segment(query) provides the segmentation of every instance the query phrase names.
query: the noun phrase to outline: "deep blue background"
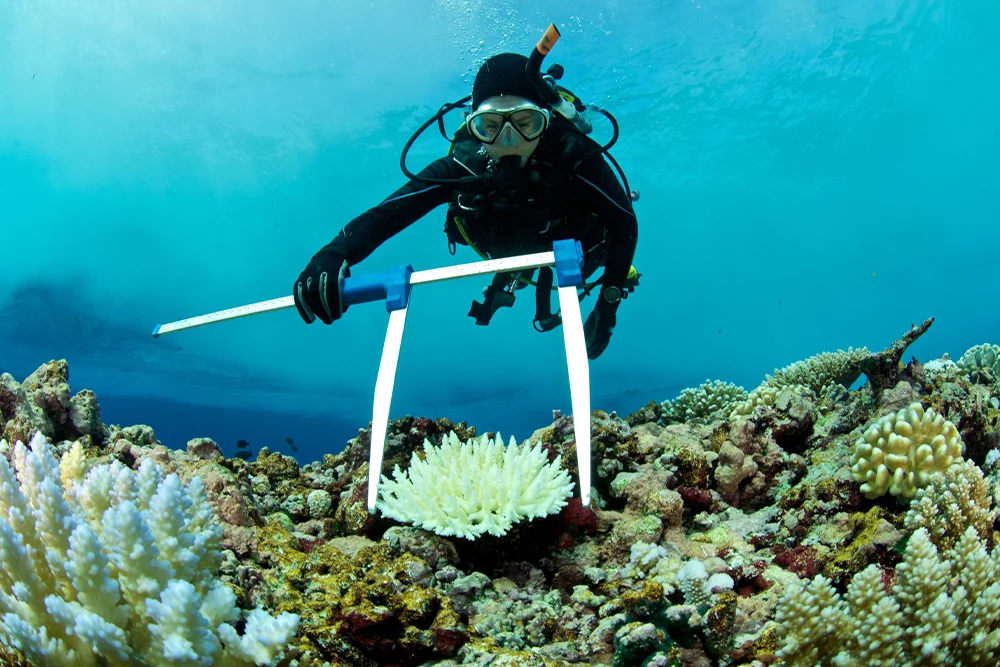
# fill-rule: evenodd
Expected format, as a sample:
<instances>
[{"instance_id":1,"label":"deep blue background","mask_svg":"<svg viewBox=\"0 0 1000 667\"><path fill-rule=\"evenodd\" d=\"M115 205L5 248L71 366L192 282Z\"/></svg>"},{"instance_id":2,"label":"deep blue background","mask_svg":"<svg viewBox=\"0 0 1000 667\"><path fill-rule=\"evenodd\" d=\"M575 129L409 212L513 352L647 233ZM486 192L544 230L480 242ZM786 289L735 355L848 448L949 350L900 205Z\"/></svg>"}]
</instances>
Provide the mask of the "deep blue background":
<instances>
[{"instance_id":1,"label":"deep blue background","mask_svg":"<svg viewBox=\"0 0 1000 667\"><path fill-rule=\"evenodd\" d=\"M402 184L398 152L411 133L444 102L467 94L479 62L496 51L528 51L551 20L563 31L550 59L567 67L566 85L617 115L623 135L613 152L639 191L641 289L623 305L612 346L591 366L594 406L626 412L712 378L754 387L767 372L818 352L862 345L880 349L928 315L938 320L911 352L926 360L999 338L995 305L1000 183L1000 98L996 84L1000 4L984 0L595 2L423 2L250 4L236 0L92 4L73 0L7 0L0 7L0 366L20 379L52 357L69 360L72 389L95 389L111 423L148 422L168 445L182 448L189 437L212 436L232 453L238 437L279 448L290 435L303 462L339 449L367 423L387 316L379 306L357 307L333 327L305 326L290 309L152 339L153 325L287 294L301 267L341 226ZM415 289L400 362L392 415L446 416L521 439L550 421L552 409L570 410L561 336L531 329L532 299L523 297L485 329L465 315L486 281L473 279ZM477 259L470 252L448 255L438 210L378 250L355 274L410 262L417 270ZM447 147L431 132L416 144L409 163L416 170Z\"/></svg>"}]
</instances>

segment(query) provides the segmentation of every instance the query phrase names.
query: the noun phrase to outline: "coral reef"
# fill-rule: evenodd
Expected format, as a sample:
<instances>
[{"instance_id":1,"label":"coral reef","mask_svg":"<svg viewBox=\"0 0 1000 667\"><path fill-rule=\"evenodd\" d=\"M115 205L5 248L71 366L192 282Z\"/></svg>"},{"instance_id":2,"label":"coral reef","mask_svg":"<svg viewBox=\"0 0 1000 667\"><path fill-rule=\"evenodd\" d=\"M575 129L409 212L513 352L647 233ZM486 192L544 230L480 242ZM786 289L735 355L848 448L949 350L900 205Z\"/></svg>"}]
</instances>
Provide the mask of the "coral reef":
<instances>
[{"instance_id":1,"label":"coral reef","mask_svg":"<svg viewBox=\"0 0 1000 667\"><path fill-rule=\"evenodd\" d=\"M592 503L585 508L570 483L577 479L573 417L561 415L503 453L531 456L530 471L549 470L546 510L512 515L501 531L469 530L475 511L501 513L500 490L519 503L514 481L473 461L470 440L498 445L498 435L441 418L405 417L391 421L386 442L383 485L376 514L366 511L370 431L362 428L343 450L308 463L261 448L254 459L226 458L208 437L165 446L148 425L104 426L95 397L85 391L71 396L64 362L50 362L19 384L6 375L0 383L0 427L22 440L40 431L65 478L80 478L99 465L139 472L153 463L189 487L197 477L220 532L212 574L234 594L234 608L301 617L282 665L560 666L683 666L762 667L766 665L996 664L1000 632L1000 601L995 500L1000 487L1000 402L986 362L956 364L947 357L902 363L904 351L932 324L927 319L878 353L862 348L822 354L777 370L748 394L721 381L704 383L671 401L654 401L629 415L592 411ZM463 504L464 530L445 530L417 519L447 509L446 503ZM26 660L15 647L0 644L0 661ZM438 469L455 477L428 489ZM14 448L0 449L0 456L15 460Z\"/></svg>"},{"instance_id":2,"label":"coral reef","mask_svg":"<svg viewBox=\"0 0 1000 667\"><path fill-rule=\"evenodd\" d=\"M727 413L740 403L747 399L747 391L729 382L707 380L696 388L685 388L676 399L661 403L660 423L670 423L710 419L716 413Z\"/></svg>"}]
</instances>

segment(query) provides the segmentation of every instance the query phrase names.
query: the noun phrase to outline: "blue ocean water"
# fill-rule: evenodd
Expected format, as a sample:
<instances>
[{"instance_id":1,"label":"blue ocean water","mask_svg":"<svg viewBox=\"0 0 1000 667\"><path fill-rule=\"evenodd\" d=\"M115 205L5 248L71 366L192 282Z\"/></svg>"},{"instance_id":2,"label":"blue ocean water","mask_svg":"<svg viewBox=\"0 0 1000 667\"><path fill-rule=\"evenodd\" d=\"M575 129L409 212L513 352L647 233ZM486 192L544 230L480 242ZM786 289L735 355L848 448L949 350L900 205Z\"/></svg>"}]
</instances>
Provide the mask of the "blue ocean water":
<instances>
[{"instance_id":1,"label":"blue ocean water","mask_svg":"<svg viewBox=\"0 0 1000 667\"><path fill-rule=\"evenodd\" d=\"M388 314L378 305L355 307L335 326L305 325L288 309L152 339L153 325L285 295L304 264L350 220L403 184L398 154L411 133L443 103L467 95L479 63L497 51L528 52L551 21L563 32L549 59L566 67L565 85L616 115L623 133L613 153L638 191L640 289L622 305L611 346L590 368L594 407L626 413L711 377L754 388L767 372L816 353L851 346L885 347L913 324L933 315L936 323L909 352L924 360L1000 339L1000 318L994 308L1000 219L1000 93L997 86L999 4L984 0L596 2L433 1L250 3L233 0L86 3L78 0L1 0L0 22L0 370L21 379L50 358L69 360L71 388L97 391L107 423L149 423L167 445L181 448L189 437L212 436L232 455L238 438L285 451L284 437L297 441L302 462L339 449L367 423ZM400 359L392 414L450 418L521 439L550 422L552 409L571 410L561 333L536 334L530 293L483 328L465 314L487 281L481 278L415 288ZM470 250L447 253L441 208L390 241L354 270L356 275L409 262L418 270L478 259ZM431 131L415 145L407 164L415 170L444 153L448 145ZM608 124L597 125L598 139L611 136Z\"/></svg>"}]
</instances>

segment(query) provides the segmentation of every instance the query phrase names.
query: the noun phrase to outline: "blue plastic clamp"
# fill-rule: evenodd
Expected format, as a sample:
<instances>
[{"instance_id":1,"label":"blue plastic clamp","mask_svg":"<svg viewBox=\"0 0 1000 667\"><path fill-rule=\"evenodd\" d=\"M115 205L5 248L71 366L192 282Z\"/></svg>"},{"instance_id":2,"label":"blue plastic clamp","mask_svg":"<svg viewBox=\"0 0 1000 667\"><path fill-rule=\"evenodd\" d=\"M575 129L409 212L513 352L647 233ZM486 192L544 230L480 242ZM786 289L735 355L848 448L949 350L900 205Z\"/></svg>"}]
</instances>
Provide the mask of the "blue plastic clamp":
<instances>
[{"instance_id":1,"label":"blue plastic clamp","mask_svg":"<svg viewBox=\"0 0 1000 667\"><path fill-rule=\"evenodd\" d=\"M582 272L584 258L581 241L573 239L566 239L553 242L557 280L558 287L565 287L572 286L579 287L584 284Z\"/></svg>"},{"instance_id":2,"label":"blue plastic clamp","mask_svg":"<svg viewBox=\"0 0 1000 667\"><path fill-rule=\"evenodd\" d=\"M407 307L411 288L410 277L413 272L412 265L405 265L396 267L372 274L348 277L343 280L342 297L345 305L351 305L385 299L387 312L403 309Z\"/></svg>"}]
</instances>

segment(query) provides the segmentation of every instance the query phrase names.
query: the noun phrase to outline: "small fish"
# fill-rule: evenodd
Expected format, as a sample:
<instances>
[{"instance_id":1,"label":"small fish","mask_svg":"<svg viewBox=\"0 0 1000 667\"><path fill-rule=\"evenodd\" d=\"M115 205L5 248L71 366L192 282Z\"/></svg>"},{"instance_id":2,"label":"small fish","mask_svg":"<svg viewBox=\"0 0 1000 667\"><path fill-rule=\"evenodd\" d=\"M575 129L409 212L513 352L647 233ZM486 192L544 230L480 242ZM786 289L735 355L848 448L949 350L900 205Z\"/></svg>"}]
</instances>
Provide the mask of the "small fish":
<instances>
[{"instance_id":1,"label":"small fish","mask_svg":"<svg viewBox=\"0 0 1000 667\"><path fill-rule=\"evenodd\" d=\"M236 446L239 448L246 448L250 446L249 442L241 439L237 441Z\"/></svg>"},{"instance_id":2,"label":"small fish","mask_svg":"<svg viewBox=\"0 0 1000 667\"><path fill-rule=\"evenodd\" d=\"M240 458L246 461L252 456L252 452L248 450L243 450L235 453L235 457Z\"/></svg>"},{"instance_id":3,"label":"small fish","mask_svg":"<svg viewBox=\"0 0 1000 667\"><path fill-rule=\"evenodd\" d=\"M290 445L291 449L293 452L293 453L298 451L298 447L294 445Z\"/></svg>"},{"instance_id":4,"label":"small fish","mask_svg":"<svg viewBox=\"0 0 1000 667\"><path fill-rule=\"evenodd\" d=\"M34 73L32 77L33 81L35 79L36 75L36 73Z\"/></svg>"},{"instance_id":5,"label":"small fish","mask_svg":"<svg viewBox=\"0 0 1000 667\"><path fill-rule=\"evenodd\" d=\"M285 442L289 445L293 445L295 444L294 440L290 437L285 437Z\"/></svg>"}]
</instances>

